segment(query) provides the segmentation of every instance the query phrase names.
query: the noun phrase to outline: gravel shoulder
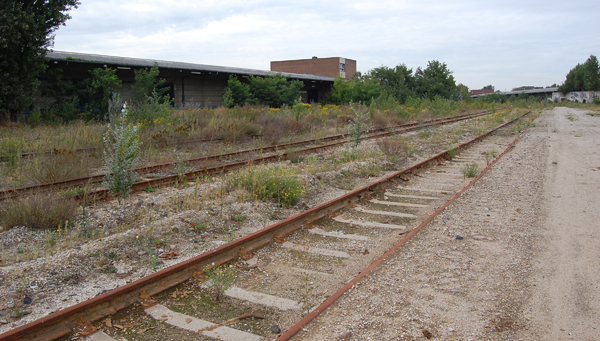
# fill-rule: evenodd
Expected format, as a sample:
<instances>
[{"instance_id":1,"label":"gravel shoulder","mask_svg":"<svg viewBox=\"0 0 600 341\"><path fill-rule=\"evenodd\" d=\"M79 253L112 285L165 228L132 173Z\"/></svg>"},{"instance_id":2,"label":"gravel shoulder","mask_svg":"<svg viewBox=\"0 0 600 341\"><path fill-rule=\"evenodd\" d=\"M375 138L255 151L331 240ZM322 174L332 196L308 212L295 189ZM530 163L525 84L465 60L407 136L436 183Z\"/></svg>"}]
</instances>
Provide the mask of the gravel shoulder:
<instances>
[{"instance_id":1,"label":"gravel shoulder","mask_svg":"<svg viewBox=\"0 0 600 341\"><path fill-rule=\"evenodd\" d=\"M293 340L414 340L418 339L457 340L523 340L598 339L599 317L600 247L597 241L600 200L600 118L577 109L557 108L543 113L511 152L504 156L489 172L422 231L297 335Z\"/></svg>"}]
</instances>

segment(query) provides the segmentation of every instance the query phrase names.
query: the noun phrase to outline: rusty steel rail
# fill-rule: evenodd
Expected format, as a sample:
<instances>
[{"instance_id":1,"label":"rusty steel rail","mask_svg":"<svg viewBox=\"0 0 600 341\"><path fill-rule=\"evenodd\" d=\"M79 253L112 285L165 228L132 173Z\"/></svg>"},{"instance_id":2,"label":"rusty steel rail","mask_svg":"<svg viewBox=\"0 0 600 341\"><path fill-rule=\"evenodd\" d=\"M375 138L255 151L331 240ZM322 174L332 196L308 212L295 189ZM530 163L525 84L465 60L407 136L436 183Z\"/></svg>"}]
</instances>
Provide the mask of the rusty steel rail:
<instances>
[{"instance_id":1,"label":"rusty steel rail","mask_svg":"<svg viewBox=\"0 0 600 341\"><path fill-rule=\"evenodd\" d=\"M529 128L529 126L518 135L509 146L471 181L462 189L437 209L404 237L368 266L356 276L348 282L346 284L309 313L301 320L278 337L275 341L286 341L291 339L307 325L324 311L361 280L370 273L386 259L406 243L443 211L462 195L465 191L471 187L496 163L507 153L511 150L523 135Z\"/></svg>"},{"instance_id":2,"label":"rusty steel rail","mask_svg":"<svg viewBox=\"0 0 600 341\"><path fill-rule=\"evenodd\" d=\"M449 158L448 151L444 151L403 170L397 172L361 188L349 192L335 199L319 205L243 237L201 254L197 256L120 287L114 289L108 292L6 332L0 335L0 341L19 340L53 340L70 333L79 320L84 319L90 322L97 321L137 302L139 296L143 291L152 296L177 285L191 278L195 272L212 263L219 265L237 259L243 248L245 252L251 252L272 242L275 238L287 235L307 225L345 207L349 204L363 198L364 194L373 191L381 190L383 186L404 174L427 168ZM456 148L460 150L476 143L496 131L514 122L529 113L503 124L460 145Z\"/></svg>"},{"instance_id":3,"label":"rusty steel rail","mask_svg":"<svg viewBox=\"0 0 600 341\"><path fill-rule=\"evenodd\" d=\"M305 140L270 146L239 151L184 160L188 163L198 163L211 160L215 160L260 152L270 152L303 145L337 140L341 142L327 144L298 151L304 153L335 146L346 143L347 134L339 134L317 139ZM102 182L105 174L91 176L65 180L44 184L0 190L0 200L6 200L30 193L35 193L68 188L84 188ZM416 122L375 130L384 132L369 135L362 139L369 139L383 137L396 133L405 132L425 127L451 123L477 117L488 114L488 111L480 112L430 120L421 123ZM256 163L273 161L286 156L287 152L279 155L274 155L255 159L239 161L234 163L192 171L185 174L186 178L190 180L200 175L213 174L229 171L244 165L249 162ZM172 175L155 179L138 182L133 185L133 190L142 190L148 186L157 187L177 183L180 175ZM132 171L143 174L159 172L174 167L172 162L136 168ZM98 198L106 197L106 192L101 189L85 194L73 196L75 198L80 198L91 193Z\"/></svg>"}]
</instances>

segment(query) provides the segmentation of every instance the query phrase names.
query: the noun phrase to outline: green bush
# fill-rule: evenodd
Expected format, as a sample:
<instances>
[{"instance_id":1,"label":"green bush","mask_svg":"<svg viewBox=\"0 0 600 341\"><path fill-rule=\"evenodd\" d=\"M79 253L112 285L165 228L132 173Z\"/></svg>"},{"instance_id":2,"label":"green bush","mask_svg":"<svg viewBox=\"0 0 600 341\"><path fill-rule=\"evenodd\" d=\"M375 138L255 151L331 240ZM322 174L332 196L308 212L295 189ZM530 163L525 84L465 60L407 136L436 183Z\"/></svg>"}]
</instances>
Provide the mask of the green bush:
<instances>
[{"instance_id":1,"label":"green bush","mask_svg":"<svg viewBox=\"0 0 600 341\"><path fill-rule=\"evenodd\" d=\"M141 123L144 125L151 125L168 120L170 117L171 112L170 99L168 95L161 97L158 92L154 92L143 101L138 103L137 106L130 110L128 110L128 121L136 123Z\"/></svg>"},{"instance_id":2,"label":"green bush","mask_svg":"<svg viewBox=\"0 0 600 341\"><path fill-rule=\"evenodd\" d=\"M259 199L273 201L284 207L296 205L300 200L305 192L302 182L287 169L279 166L272 166L270 167L245 169L234 174L228 179L228 184L237 188L241 188L251 192L253 196Z\"/></svg>"},{"instance_id":3,"label":"green bush","mask_svg":"<svg viewBox=\"0 0 600 341\"><path fill-rule=\"evenodd\" d=\"M109 103L116 89L121 86L122 83L116 74L116 69L106 68L98 68L91 71L90 70L92 77L84 80L82 84L86 90L81 93L81 98L82 102L87 104L88 111L86 114L87 118L94 119L100 121L106 121L106 115L109 110Z\"/></svg>"},{"instance_id":4,"label":"green bush","mask_svg":"<svg viewBox=\"0 0 600 341\"><path fill-rule=\"evenodd\" d=\"M284 105L292 106L299 101L303 93L300 88L304 87L303 81L295 80L290 81L282 75L276 74L276 75L265 77L256 77L251 75L249 78L250 84L243 84L236 76L231 75L228 81L228 85L223 94L223 105L227 107L241 106L246 103L259 104L275 108L278 108Z\"/></svg>"},{"instance_id":5,"label":"green bush","mask_svg":"<svg viewBox=\"0 0 600 341\"><path fill-rule=\"evenodd\" d=\"M160 98L162 100L169 88L165 86L165 79L157 79L159 72L158 64L157 66L156 62L150 70L140 69L134 71L134 83L131 88L131 97L130 106L133 110L143 106L148 102L148 98ZM170 102L168 95L164 102Z\"/></svg>"},{"instance_id":6,"label":"green bush","mask_svg":"<svg viewBox=\"0 0 600 341\"><path fill-rule=\"evenodd\" d=\"M368 75L362 75L358 72L351 80L347 80L339 76L335 78L333 86L329 95L329 99L332 103L340 105L353 102L358 103L362 103L369 106L373 100L379 98L383 93L379 80Z\"/></svg>"}]
</instances>

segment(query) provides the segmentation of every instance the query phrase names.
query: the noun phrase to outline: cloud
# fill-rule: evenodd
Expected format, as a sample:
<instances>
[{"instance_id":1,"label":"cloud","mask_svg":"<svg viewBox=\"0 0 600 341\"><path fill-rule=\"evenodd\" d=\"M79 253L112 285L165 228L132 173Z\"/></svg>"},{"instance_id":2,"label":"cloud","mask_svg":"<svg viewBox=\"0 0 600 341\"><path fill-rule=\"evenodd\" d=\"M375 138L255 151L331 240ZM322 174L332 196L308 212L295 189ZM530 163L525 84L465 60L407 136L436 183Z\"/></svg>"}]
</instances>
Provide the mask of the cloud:
<instances>
[{"instance_id":1,"label":"cloud","mask_svg":"<svg viewBox=\"0 0 600 341\"><path fill-rule=\"evenodd\" d=\"M60 50L263 69L268 69L271 60L340 56L357 60L359 70L363 72L382 65L393 66L403 64L415 69L433 59L446 62L457 80L472 88L492 84L501 89L527 84L543 86L562 82L569 69L600 51L600 40L596 38L600 28L600 22L595 18L600 9L600 4L581 1L564 2L552 1L511 1L475 3L464 1L316 1L308 0L303 2L259 0L251 1L224 0L220 1L108 0L87 0L71 12L72 18L56 32L55 50Z\"/></svg>"}]
</instances>

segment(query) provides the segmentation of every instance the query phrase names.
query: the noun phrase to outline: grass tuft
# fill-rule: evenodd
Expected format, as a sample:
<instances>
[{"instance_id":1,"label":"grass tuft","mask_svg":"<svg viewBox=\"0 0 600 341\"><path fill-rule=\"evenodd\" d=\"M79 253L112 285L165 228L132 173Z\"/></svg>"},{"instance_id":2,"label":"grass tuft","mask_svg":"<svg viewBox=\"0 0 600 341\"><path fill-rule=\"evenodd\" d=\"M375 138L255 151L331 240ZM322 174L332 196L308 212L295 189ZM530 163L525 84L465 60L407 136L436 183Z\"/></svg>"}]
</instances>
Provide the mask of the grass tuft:
<instances>
[{"instance_id":1,"label":"grass tuft","mask_svg":"<svg viewBox=\"0 0 600 341\"><path fill-rule=\"evenodd\" d=\"M76 201L58 196L52 193L50 194L37 194L26 197L8 201L2 204L0 208L0 221L6 230L7 229L16 226L25 226L34 228L51 229L57 228L63 226L65 222L74 219L77 213L78 205Z\"/></svg>"},{"instance_id":2,"label":"grass tuft","mask_svg":"<svg viewBox=\"0 0 600 341\"><path fill-rule=\"evenodd\" d=\"M468 178L476 177L479 173L479 166L477 163L473 162L465 165L461 168L461 171L465 177L470 177Z\"/></svg>"},{"instance_id":3,"label":"grass tuft","mask_svg":"<svg viewBox=\"0 0 600 341\"><path fill-rule=\"evenodd\" d=\"M247 190L255 197L259 199L273 201L284 207L294 206L299 202L305 192L304 187L300 179L296 178L288 169L277 166L260 168L251 168L239 171L232 175L228 181L229 185Z\"/></svg>"}]
</instances>

